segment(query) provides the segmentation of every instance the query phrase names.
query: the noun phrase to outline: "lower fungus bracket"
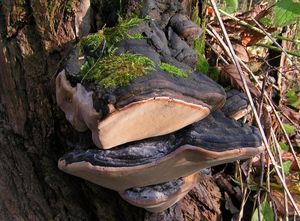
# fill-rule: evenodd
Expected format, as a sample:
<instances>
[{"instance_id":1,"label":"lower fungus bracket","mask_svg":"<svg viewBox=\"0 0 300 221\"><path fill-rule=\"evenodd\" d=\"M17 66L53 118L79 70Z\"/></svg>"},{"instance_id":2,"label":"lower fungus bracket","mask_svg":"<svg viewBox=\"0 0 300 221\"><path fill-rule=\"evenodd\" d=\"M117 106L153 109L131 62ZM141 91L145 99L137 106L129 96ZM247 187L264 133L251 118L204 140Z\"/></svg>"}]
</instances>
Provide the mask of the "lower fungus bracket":
<instances>
[{"instance_id":1,"label":"lower fungus bracket","mask_svg":"<svg viewBox=\"0 0 300 221\"><path fill-rule=\"evenodd\" d=\"M175 133L156 138L152 138L142 141L138 141L121 146L115 149L107 150L98 149L85 151L81 150L71 152L63 156L59 162L59 168L64 171L73 175L81 177L99 185L115 190L120 191L134 187L141 187L170 181L193 174L201 169L237 160L249 158L261 152L263 149L260 136L257 129L230 119L226 118L222 112L214 112L210 116Z\"/></svg>"}]
</instances>

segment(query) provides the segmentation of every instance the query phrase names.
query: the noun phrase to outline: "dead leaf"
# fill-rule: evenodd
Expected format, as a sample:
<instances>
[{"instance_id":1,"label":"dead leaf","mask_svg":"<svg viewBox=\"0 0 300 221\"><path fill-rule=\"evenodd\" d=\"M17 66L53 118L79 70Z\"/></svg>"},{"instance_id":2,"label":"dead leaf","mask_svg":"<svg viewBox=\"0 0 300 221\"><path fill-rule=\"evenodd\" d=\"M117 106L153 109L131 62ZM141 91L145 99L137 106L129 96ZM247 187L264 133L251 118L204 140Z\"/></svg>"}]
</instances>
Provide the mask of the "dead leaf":
<instances>
[{"instance_id":1,"label":"dead leaf","mask_svg":"<svg viewBox=\"0 0 300 221\"><path fill-rule=\"evenodd\" d=\"M233 14L233 16L239 19L248 23L249 24L254 24L252 18L258 20L262 18L269 13L269 6L265 2L256 5L249 11L242 13L238 12ZM229 34L233 34L237 37L241 32L245 31L247 31L250 33L254 31L242 25L231 17L226 15L222 17L222 19L227 30ZM216 21L211 25L217 28L219 25L217 21Z\"/></svg>"},{"instance_id":2,"label":"dead leaf","mask_svg":"<svg viewBox=\"0 0 300 221\"><path fill-rule=\"evenodd\" d=\"M214 15L213 7L212 6L208 6L206 10L206 15L209 17L213 17Z\"/></svg>"},{"instance_id":3,"label":"dead leaf","mask_svg":"<svg viewBox=\"0 0 300 221\"><path fill-rule=\"evenodd\" d=\"M227 195L229 194L225 192L224 194L225 198L225 208L230 211L231 214L235 214L239 213L239 211L234 205L229 195Z\"/></svg>"},{"instance_id":4,"label":"dead leaf","mask_svg":"<svg viewBox=\"0 0 300 221\"><path fill-rule=\"evenodd\" d=\"M249 11L241 13L242 12L237 12L233 14L233 16L241 20L253 20L250 18L254 18L257 20L261 19L263 17L267 14L268 14L269 10L268 5L266 2L261 2L261 3L256 5ZM223 16L222 18L223 22L232 20L232 18L228 16Z\"/></svg>"},{"instance_id":5,"label":"dead leaf","mask_svg":"<svg viewBox=\"0 0 300 221\"><path fill-rule=\"evenodd\" d=\"M241 42L242 45L246 47L246 46L250 46L253 45L259 41L263 38L264 38L265 35L261 33L248 29L245 29L245 30L241 32L240 36Z\"/></svg>"},{"instance_id":6,"label":"dead leaf","mask_svg":"<svg viewBox=\"0 0 300 221\"><path fill-rule=\"evenodd\" d=\"M267 2L261 2L261 3L254 6L250 11L242 13L241 15L237 16L239 19L244 20L248 20L252 23L253 22L252 19L253 17L255 20L259 20L265 16L269 13L269 9L270 9Z\"/></svg>"},{"instance_id":7,"label":"dead leaf","mask_svg":"<svg viewBox=\"0 0 300 221\"><path fill-rule=\"evenodd\" d=\"M223 66L220 73L221 79L224 83L228 83L231 84L232 87L243 90L245 92L244 87L237 69L235 65L231 64L229 65ZM259 98L261 93L260 92L254 85L250 80L248 76L244 72L244 76L246 80L247 84L252 95L253 95L257 98Z\"/></svg>"},{"instance_id":8,"label":"dead leaf","mask_svg":"<svg viewBox=\"0 0 300 221\"><path fill-rule=\"evenodd\" d=\"M234 44L233 46L236 53L239 58L244 62L248 63L249 61L249 56L247 51L244 46L243 46L239 44Z\"/></svg>"},{"instance_id":9,"label":"dead leaf","mask_svg":"<svg viewBox=\"0 0 300 221\"><path fill-rule=\"evenodd\" d=\"M290 169L294 171L298 171L299 170L297 164L297 163L295 159L292 154L293 153L282 151L281 150L281 154L283 161L291 161L292 163L292 164ZM300 160L300 155L298 154L296 154L296 156L298 160L299 162Z\"/></svg>"},{"instance_id":10,"label":"dead leaf","mask_svg":"<svg viewBox=\"0 0 300 221\"><path fill-rule=\"evenodd\" d=\"M274 190L272 190L271 193L271 198L275 204L276 208L276 210L278 213L278 215L283 216L285 215L284 195L282 191ZM288 207L289 215L293 216L295 211L290 201L288 201ZM296 194L292 194L298 208L300 208L300 196Z\"/></svg>"},{"instance_id":11,"label":"dead leaf","mask_svg":"<svg viewBox=\"0 0 300 221\"><path fill-rule=\"evenodd\" d=\"M232 185L231 180L230 178L223 173L222 173L215 175L215 181L221 190L228 193L231 197L233 197L240 202L241 202L243 197L242 194L240 187L236 186L236 187Z\"/></svg>"},{"instance_id":12,"label":"dead leaf","mask_svg":"<svg viewBox=\"0 0 300 221\"><path fill-rule=\"evenodd\" d=\"M272 123L272 118L268 109L266 105L263 105L262 108L262 113L261 122L267 139L269 140L271 135Z\"/></svg>"},{"instance_id":13,"label":"dead leaf","mask_svg":"<svg viewBox=\"0 0 300 221\"><path fill-rule=\"evenodd\" d=\"M281 112L284 113L285 116L295 123L296 126L297 124L299 128L300 122L300 113L298 113L292 109L286 106L281 106L283 107L280 107Z\"/></svg>"}]
</instances>

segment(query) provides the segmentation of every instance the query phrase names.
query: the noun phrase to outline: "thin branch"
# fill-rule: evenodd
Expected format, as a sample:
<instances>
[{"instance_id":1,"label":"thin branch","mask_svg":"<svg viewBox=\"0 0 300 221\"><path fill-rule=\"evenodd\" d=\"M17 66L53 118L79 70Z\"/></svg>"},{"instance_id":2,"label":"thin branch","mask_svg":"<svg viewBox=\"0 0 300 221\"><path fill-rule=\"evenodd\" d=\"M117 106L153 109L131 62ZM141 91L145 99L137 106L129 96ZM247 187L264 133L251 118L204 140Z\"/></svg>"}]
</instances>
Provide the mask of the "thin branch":
<instances>
[{"instance_id":1,"label":"thin branch","mask_svg":"<svg viewBox=\"0 0 300 221\"><path fill-rule=\"evenodd\" d=\"M219 56L217 57L220 58L224 63L228 65L229 63L222 55L217 52L209 42L206 42L206 43L215 54ZM208 29L207 30L208 32Z\"/></svg>"},{"instance_id":2,"label":"thin branch","mask_svg":"<svg viewBox=\"0 0 300 221\"><path fill-rule=\"evenodd\" d=\"M248 28L261 34L266 35L265 32L264 32L260 29L240 19L226 12L221 9L219 9L220 12L230 18L242 25ZM296 44L299 44L300 42L299 40L295 40L280 36L274 36L274 38L282 40L284 40L292 42Z\"/></svg>"},{"instance_id":3,"label":"thin branch","mask_svg":"<svg viewBox=\"0 0 300 221\"><path fill-rule=\"evenodd\" d=\"M275 116L275 117L279 123L280 126L288 143L290 150L291 148L292 154L294 159L297 164L297 165L300 170L300 164L293 147L288 135L283 125L282 120L281 120L273 103L266 93L264 93L264 96L268 103L271 107ZM208 28L211 30L207 30L207 33L215 37L220 43L224 50L232 60L234 60L233 56L230 51L228 47L225 43L221 37L212 27L213 26L208 25ZM239 61L239 62L248 72L254 80L257 85L258 85L260 89L262 89L262 85L260 84L256 78L256 77L246 64L238 57L235 58Z\"/></svg>"},{"instance_id":4,"label":"thin branch","mask_svg":"<svg viewBox=\"0 0 300 221\"><path fill-rule=\"evenodd\" d=\"M279 48L275 46L265 44L257 43L254 45L257 46L267 48L273 50L277 52L282 52L284 51ZM285 50L285 52L289 55L290 55L300 58L300 54L296 53L297 52L289 51Z\"/></svg>"},{"instance_id":5,"label":"thin branch","mask_svg":"<svg viewBox=\"0 0 300 221\"><path fill-rule=\"evenodd\" d=\"M260 197L263 184L265 170L264 166L266 165L264 164L265 158L265 154L264 152L260 154L261 165L261 169L260 180L259 186L257 194L257 199L258 205L257 210L258 208L258 220L260 221L261 219L260 209L261 201L260 202L261 195ZM263 95L265 94L266 83L268 75L268 73L267 71L264 75L263 83L261 91L261 95L259 103L259 107L258 114L260 117L262 114L262 112L264 97Z\"/></svg>"},{"instance_id":6,"label":"thin branch","mask_svg":"<svg viewBox=\"0 0 300 221\"><path fill-rule=\"evenodd\" d=\"M298 65L295 65L294 60L279 43L264 29L261 24L258 24L260 23L255 20L257 19L251 18L255 23L265 34L274 44L278 47L295 66L300 73L300 69L296 66Z\"/></svg>"},{"instance_id":7,"label":"thin branch","mask_svg":"<svg viewBox=\"0 0 300 221\"><path fill-rule=\"evenodd\" d=\"M245 188L243 194L243 200L241 204L241 207L238 219L236 220L241 221L243 216L244 211L244 207L246 203L248 198L249 198L251 192L249 191L248 193L247 188Z\"/></svg>"},{"instance_id":8,"label":"thin branch","mask_svg":"<svg viewBox=\"0 0 300 221\"><path fill-rule=\"evenodd\" d=\"M294 124L292 125L298 129L300 129L300 127L299 123L297 123L290 118L290 117L285 114L287 113L282 112L285 110L282 110L279 108L281 114L292 124Z\"/></svg>"},{"instance_id":9,"label":"thin branch","mask_svg":"<svg viewBox=\"0 0 300 221\"><path fill-rule=\"evenodd\" d=\"M222 20L216 4L215 0L210 0L213 8L218 20L224 35L225 39L233 58L233 61L237 68L244 86L246 94L248 98L256 121L262 137L263 141L272 163L273 163L275 170L281 182L283 187L287 193L288 196L298 215L300 216L300 212L291 194L288 189L286 184L281 174L276 161L272 153L266 137L255 107L254 104L250 91L245 78L243 75L243 72L234 50L230 41L225 27Z\"/></svg>"},{"instance_id":10,"label":"thin branch","mask_svg":"<svg viewBox=\"0 0 300 221\"><path fill-rule=\"evenodd\" d=\"M281 128L284 134L284 136L287 142L288 142L289 148L290 148L294 159L297 164L297 166L300 170L300 164L293 146L285 129L283 125L283 123L279 116L279 115L277 111L278 108L274 105L270 98L268 97L266 93L265 92L264 96L268 103L270 105L273 112L277 121L278 121ZM257 85L261 88L262 88L261 84L258 82L253 73L244 62L240 61L240 62L242 65L248 72L253 78Z\"/></svg>"},{"instance_id":11,"label":"thin branch","mask_svg":"<svg viewBox=\"0 0 300 221\"><path fill-rule=\"evenodd\" d=\"M297 164L297 165L300 170L300 163L297 157L293 146L285 129L283 125L283 123L278 114L277 109L271 100L265 92L264 95L264 96L268 103L271 107L277 121L278 121L281 128L284 134L284 136L287 142L288 142L289 148L290 148L294 159ZM251 76L254 80L257 85L258 85L261 90L262 86L257 80L256 77L246 64L239 58L237 56L237 59L241 65L242 65ZM215 30L212 30L213 34L218 40L221 44L225 51L225 52L230 53L228 47L227 47L222 39L219 35ZM232 59L233 59L232 55L231 54L228 56ZM213 28L209 25L208 26L209 28Z\"/></svg>"},{"instance_id":12,"label":"thin branch","mask_svg":"<svg viewBox=\"0 0 300 221\"><path fill-rule=\"evenodd\" d=\"M259 187L257 192L258 210L258 215L259 220L261 220L260 213L260 203L261 205L260 199L260 195L262 190L264 178L265 170L265 154L264 152L260 154L261 167L261 171L260 178Z\"/></svg>"},{"instance_id":13,"label":"thin branch","mask_svg":"<svg viewBox=\"0 0 300 221\"><path fill-rule=\"evenodd\" d=\"M297 165L298 169L300 169L300 164L298 159L296 155L296 153L294 149L290 139L283 125L283 123L278 114L272 102L271 101L269 102L271 106L274 111L275 116L278 121L283 132L285 138L288 143L292 153L294 159Z\"/></svg>"},{"instance_id":14,"label":"thin branch","mask_svg":"<svg viewBox=\"0 0 300 221\"><path fill-rule=\"evenodd\" d=\"M284 171L283 162L281 154L281 149L278 141L275 135L275 133L272 127L271 130L271 135L277 151L278 153L280 165L282 169L282 176L285 181L285 175ZM284 190L284 201L285 213L286 213L285 217L286 221L288 221L288 201L286 192Z\"/></svg>"}]
</instances>

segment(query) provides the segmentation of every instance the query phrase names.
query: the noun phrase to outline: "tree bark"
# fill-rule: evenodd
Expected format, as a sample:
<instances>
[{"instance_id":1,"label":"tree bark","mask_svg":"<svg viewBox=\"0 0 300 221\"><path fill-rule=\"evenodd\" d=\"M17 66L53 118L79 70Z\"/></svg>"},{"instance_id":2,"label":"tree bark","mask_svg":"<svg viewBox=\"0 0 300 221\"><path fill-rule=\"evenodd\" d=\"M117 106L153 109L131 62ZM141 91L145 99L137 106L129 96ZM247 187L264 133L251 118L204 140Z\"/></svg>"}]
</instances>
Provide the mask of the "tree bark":
<instances>
[{"instance_id":1,"label":"tree bark","mask_svg":"<svg viewBox=\"0 0 300 221\"><path fill-rule=\"evenodd\" d=\"M72 149L81 142L84 138L72 129L66 121L64 115L56 106L54 94L54 79L61 63L77 39L78 33L76 29L76 12L80 6L80 1L57 1L29 0L11 1L5 0L0 2L0 31L1 35L0 48L0 150L0 220L126 220L144 220L145 216L144 210L130 205L121 199L117 193L66 174L57 169L57 160L65 153ZM204 212L218 216L218 209L220 198L216 197L217 204L210 207L195 205L204 198L199 197L204 190L198 189L188 196L185 206L176 205L179 215L177 219L175 214L169 216L169 220L193 220L203 216L203 208L208 208ZM107 10L116 10L117 6L109 1L107 5L103 4L104 8L96 9L103 11L103 15L107 15ZM101 23L113 24L115 16L107 17L103 16ZM145 219L159 220L159 215L147 214ZM131 0L132 4L127 4L127 11L133 10L135 1ZM193 207L198 208L192 213L187 211ZM216 188L212 180L208 184Z\"/></svg>"}]
</instances>

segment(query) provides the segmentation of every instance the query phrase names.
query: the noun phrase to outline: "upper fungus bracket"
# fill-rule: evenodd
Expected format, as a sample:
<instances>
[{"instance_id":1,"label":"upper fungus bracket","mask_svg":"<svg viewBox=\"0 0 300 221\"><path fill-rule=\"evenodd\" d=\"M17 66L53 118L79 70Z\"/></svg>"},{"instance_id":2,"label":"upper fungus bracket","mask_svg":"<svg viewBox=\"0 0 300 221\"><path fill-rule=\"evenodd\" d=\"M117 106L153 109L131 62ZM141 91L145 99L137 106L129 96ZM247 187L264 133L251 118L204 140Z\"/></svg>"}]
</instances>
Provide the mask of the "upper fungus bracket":
<instances>
[{"instance_id":1,"label":"upper fungus bracket","mask_svg":"<svg viewBox=\"0 0 300 221\"><path fill-rule=\"evenodd\" d=\"M78 84L74 90L69 86L75 92L71 99L74 104L64 110L68 119L77 130L82 131L88 128L92 131L94 143L101 148L112 148L121 144L150 137L163 135L180 129L205 117L211 112L221 107L225 100L225 93L222 87L204 76L192 73L191 68L195 62L193 50L174 32L172 32L172 39L176 38L173 48L169 48L168 41L164 32L155 22L136 18L124 20L120 18L116 27L103 29L96 33L81 39L79 47L85 58L79 74L84 85ZM139 28L145 29L144 35L148 37L152 33L149 41L135 37ZM99 110L98 119L94 121L93 104ZM115 98L113 104L104 98L106 93ZM67 75L72 82L80 80L77 75ZM184 118L180 121L170 124L176 116ZM87 88L95 92L93 96L84 89ZM64 83L68 84L65 76ZM181 45L175 46L178 41ZM135 130L138 126L139 131ZM161 51L157 49L161 47Z\"/></svg>"}]
</instances>

